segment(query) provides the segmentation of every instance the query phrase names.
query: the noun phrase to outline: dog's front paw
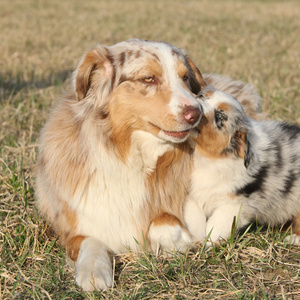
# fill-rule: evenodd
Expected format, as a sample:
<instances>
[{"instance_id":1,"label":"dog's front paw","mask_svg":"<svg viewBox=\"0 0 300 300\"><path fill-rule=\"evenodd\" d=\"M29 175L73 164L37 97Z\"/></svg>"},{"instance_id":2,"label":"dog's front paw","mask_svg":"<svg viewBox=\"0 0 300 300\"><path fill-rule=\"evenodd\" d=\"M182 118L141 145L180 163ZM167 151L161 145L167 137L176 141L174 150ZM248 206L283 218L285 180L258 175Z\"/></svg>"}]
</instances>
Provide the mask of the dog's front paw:
<instances>
[{"instance_id":1,"label":"dog's front paw","mask_svg":"<svg viewBox=\"0 0 300 300\"><path fill-rule=\"evenodd\" d=\"M288 243L286 244L300 245L300 236L296 234L291 234L293 235L286 236L284 240L286 240L284 241Z\"/></svg>"},{"instance_id":2,"label":"dog's front paw","mask_svg":"<svg viewBox=\"0 0 300 300\"><path fill-rule=\"evenodd\" d=\"M96 239L92 238L88 238L83 241L81 246L77 263L76 272L76 281L78 285L82 287L84 291L103 290L113 286L113 279L112 266L111 261L106 249L101 242Z\"/></svg>"},{"instance_id":3,"label":"dog's front paw","mask_svg":"<svg viewBox=\"0 0 300 300\"><path fill-rule=\"evenodd\" d=\"M149 228L148 237L150 241L151 247L152 252L157 253L159 249L161 252L166 253L172 251L184 251L188 249L192 245L192 241L191 237L180 221L175 217L171 215L167 214L163 214L162 216L154 220L151 224Z\"/></svg>"}]
</instances>

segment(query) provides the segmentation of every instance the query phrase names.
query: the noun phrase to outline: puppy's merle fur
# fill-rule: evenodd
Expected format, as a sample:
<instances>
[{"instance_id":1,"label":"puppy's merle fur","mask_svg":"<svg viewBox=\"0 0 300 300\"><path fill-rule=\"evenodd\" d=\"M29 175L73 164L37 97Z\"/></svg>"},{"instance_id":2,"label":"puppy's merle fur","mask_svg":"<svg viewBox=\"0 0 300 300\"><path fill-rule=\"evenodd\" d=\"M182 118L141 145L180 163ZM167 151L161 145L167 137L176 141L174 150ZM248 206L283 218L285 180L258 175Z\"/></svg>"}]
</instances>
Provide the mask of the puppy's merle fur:
<instances>
[{"instance_id":1,"label":"puppy's merle fur","mask_svg":"<svg viewBox=\"0 0 300 300\"><path fill-rule=\"evenodd\" d=\"M290 239L291 243L300 243L300 127L274 121L255 121L247 117L240 103L230 95L207 87L201 95L204 115L198 127L199 134L195 140L196 144L196 152L194 156L195 168L192 175L192 187L185 206L185 221L194 241L204 240L209 233L212 243L230 236L234 218L238 221L237 225L238 229L256 219L260 224L267 224L271 226L281 225L290 220L294 220L294 233Z\"/></svg>"}]
</instances>

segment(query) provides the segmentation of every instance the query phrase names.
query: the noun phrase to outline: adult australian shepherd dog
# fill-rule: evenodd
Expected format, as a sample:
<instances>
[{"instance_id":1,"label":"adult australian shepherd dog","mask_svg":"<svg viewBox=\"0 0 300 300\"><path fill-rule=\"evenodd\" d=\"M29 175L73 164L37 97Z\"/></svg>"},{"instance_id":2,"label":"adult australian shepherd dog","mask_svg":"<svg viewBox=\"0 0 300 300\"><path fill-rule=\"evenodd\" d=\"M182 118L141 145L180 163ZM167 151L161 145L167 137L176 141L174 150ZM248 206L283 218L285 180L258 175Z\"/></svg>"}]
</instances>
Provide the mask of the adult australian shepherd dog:
<instances>
[{"instance_id":1,"label":"adult australian shepherd dog","mask_svg":"<svg viewBox=\"0 0 300 300\"><path fill-rule=\"evenodd\" d=\"M202 113L201 106L194 96L207 84L191 59L180 50L167 43L137 40L129 40L110 47L99 46L85 54L74 73L73 87L70 93L60 99L41 133L36 188L38 207L58 235L70 258L76 262L76 281L85 290L104 289L113 285L111 254L137 249L144 244L150 250L155 251L159 246L162 251L187 249L191 241L190 235L183 225L183 207L189 185L193 161L193 150L189 142L193 129L199 124ZM244 104L254 114L259 105L259 97L250 95ZM207 80L211 83L216 82L218 88L228 80L221 77L208 76ZM227 86L238 94L249 95L243 85L238 88L228 82Z\"/></svg>"},{"instance_id":2,"label":"adult australian shepherd dog","mask_svg":"<svg viewBox=\"0 0 300 300\"><path fill-rule=\"evenodd\" d=\"M110 253L121 253L129 249L136 250L145 240L150 249L155 249L159 243L162 250L185 249L191 240L182 223L182 208L186 193L192 161L192 150L187 141L191 130L199 123L201 116L201 106L192 93L198 93L205 83L199 71L188 57L178 49L164 42L153 42L137 40L129 40L110 47L99 46L84 55L75 72L73 89L70 94L60 99L41 133L40 142L37 181L37 196L39 208L59 236L62 244L71 258L77 262L76 282L85 290L102 289L112 286L113 282Z\"/></svg>"}]
</instances>

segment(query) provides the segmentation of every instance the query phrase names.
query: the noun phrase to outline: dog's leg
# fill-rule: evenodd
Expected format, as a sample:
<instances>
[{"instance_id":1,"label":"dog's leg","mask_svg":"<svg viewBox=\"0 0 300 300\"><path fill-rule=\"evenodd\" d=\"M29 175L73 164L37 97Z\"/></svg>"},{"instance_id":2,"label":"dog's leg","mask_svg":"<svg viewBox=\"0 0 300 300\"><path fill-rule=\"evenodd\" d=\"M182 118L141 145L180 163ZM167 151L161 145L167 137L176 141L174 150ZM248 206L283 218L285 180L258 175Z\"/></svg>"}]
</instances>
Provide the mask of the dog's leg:
<instances>
[{"instance_id":1,"label":"dog's leg","mask_svg":"<svg viewBox=\"0 0 300 300\"><path fill-rule=\"evenodd\" d=\"M84 291L102 290L113 286L113 276L111 259L106 248L101 241L95 238L88 237L83 240L81 244L78 256L76 267L76 281L78 285L82 287Z\"/></svg>"},{"instance_id":2,"label":"dog's leg","mask_svg":"<svg viewBox=\"0 0 300 300\"><path fill-rule=\"evenodd\" d=\"M190 201L188 200L185 205L184 210L184 220L186 224L187 228L189 232L192 236L192 241L195 242L200 242L205 240L206 236L206 217L204 212L195 201Z\"/></svg>"},{"instance_id":3,"label":"dog's leg","mask_svg":"<svg viewBox=\"0 0 300 300\"><path fill-rule=\"evenodd\" d=\"M157 253L158 249L165 253L171 251L185 251L191 244L191 238L189 234L180 220L176 217L167 213L165 213L160 216L154 219L150 224L147 237L150 243L152 252Z\"/></svg>"},{"instance_id":4,"label":"dog's leg","mask_svg":"<svg viewBox=\"0 0 300 300\"><path fill-rule=\"evenodd\" d=\"M285 240L287 243L291 244L295 244L300 245L300 213L294 218L293 223L293 234L286 237Z\"/></svg>"},{"instance_id":5,"label":"dog's leg","mask_svg":"<svg viewBox=\"0 0 300 300\"><path fill-rule=\"evenodd\" d=\"M234 220L235 217L236 222L239 217L240 205L236 204L227 204L219 207L215 210L207 222L206 231L206 235L210 235L209 239L212 243L212 244L217 242L223 239L227 239L230 237ZM239 229L245 222L239 220L238 227Z\"/></svg>"}]
</instances>

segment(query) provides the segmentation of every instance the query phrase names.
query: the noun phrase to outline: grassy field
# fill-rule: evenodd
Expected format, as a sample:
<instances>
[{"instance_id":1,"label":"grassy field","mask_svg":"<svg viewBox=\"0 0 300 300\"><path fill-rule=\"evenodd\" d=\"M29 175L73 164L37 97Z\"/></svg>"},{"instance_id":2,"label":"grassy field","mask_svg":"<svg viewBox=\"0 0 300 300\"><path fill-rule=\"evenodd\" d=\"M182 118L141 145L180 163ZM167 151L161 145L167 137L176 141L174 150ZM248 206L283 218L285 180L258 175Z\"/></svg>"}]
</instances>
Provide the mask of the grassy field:
<instances>
[{"instance_id":1,"label":"grassy field","mask_svg":"<svg viewBox=\"0 0 300 300\"><path fill-rule=\"evenodd\" d=\"M285 245L284 234L278 229L268 229L255 226L210 252L205 252L201 249L171 258L150 256L144 253L139 256L129 254L115 259L115 288L104 292L85 293L74 284L74 271L66 262L65 253L35 209L34 200L34 174L37 152L38 134L54 101L61 92L69 87L71 73L83 53L98 43L110 45L132 37L169 41L179 47L187 49L203 73L218 73L252 83L263 99L263 111L271 118L300 124L300 1L168 1L156 0L150 1L50 0L0 0L0 195L0 299L214 299L300 299L300 247Z\"/></svg>"}]
</instances>

